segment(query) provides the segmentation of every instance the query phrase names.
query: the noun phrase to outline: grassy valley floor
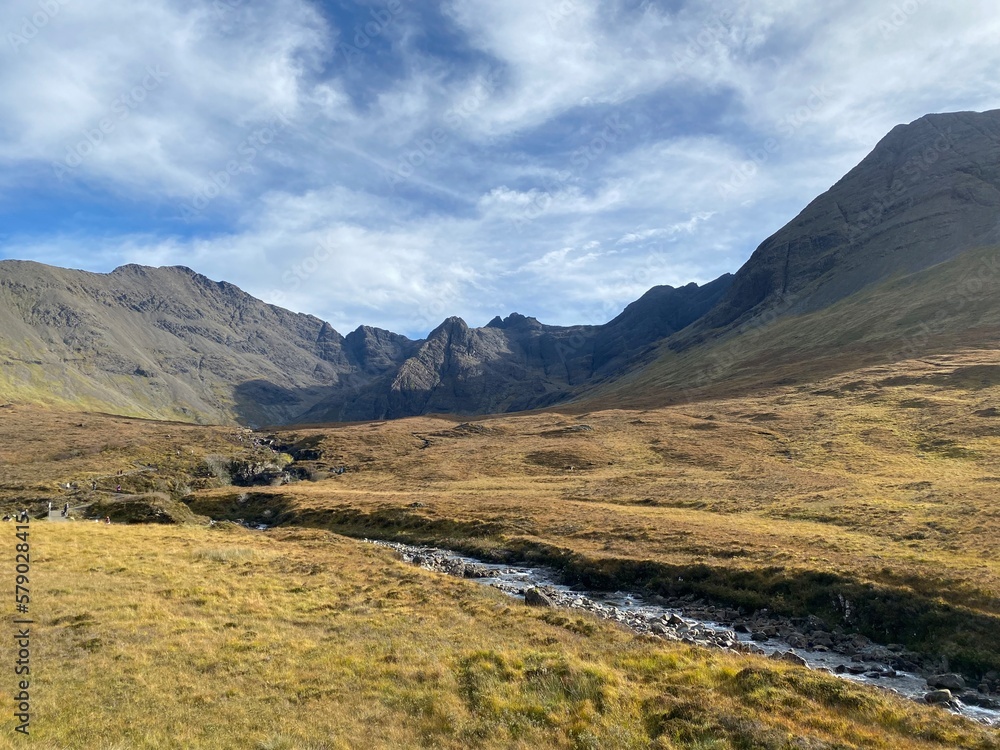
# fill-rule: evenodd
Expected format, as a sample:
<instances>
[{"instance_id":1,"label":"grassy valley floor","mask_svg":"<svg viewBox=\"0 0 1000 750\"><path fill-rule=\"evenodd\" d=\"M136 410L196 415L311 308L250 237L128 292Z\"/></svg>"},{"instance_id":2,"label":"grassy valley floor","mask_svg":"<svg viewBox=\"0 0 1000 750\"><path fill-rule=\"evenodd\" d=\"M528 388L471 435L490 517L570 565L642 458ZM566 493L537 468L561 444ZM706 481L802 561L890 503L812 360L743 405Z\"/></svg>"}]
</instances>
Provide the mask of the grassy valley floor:
<instances>
[{"instance_id":1,"label":"grassy valley floor","mask_svg":"<svg viewBox=\"0 0 1000 750\"><path fill-rule=\"evenodd\" d=\"M585 615L569 618L526 607L495 591L407 566L386 551L317 530L278 530L263 534L237 528L163 525L113 526L81 522L32 524L34 648L32 655L32 734L29 742L14 736L7 718L0 746L60 748L556 748L1000 748L998 735L934 708L917 706L828 676L756 658L722 654L637 637ZM0 698L3 716L13 713L9 689Z\"/></svg>"},{"instance_id":2,"label":"grassy valley floor","mask_svg":"<svg viewBox=\"0 0 1000 750\"><path fill-rule=\"evenodd\" d=\"M882 643L897 642L977 679L1000 667L1000 506L1000 352L972 351L849 373L805 386L650 410L536 413L465 421L432 418L275 431L275 451L241 430L56 412L17 404L0 409L0 504L45 516L46 504L70 502L76 517L99 514L152 524L32 521L33 746L59 748L207 747L312 748L361 747L1000 748L1000 735L931 707L912 704L825 675L752 657L712 652L641 637L585 615L532 609L477 584L407 567L390 553L337 534L392 538L556 564L575 580L593 588L635 587L789 614L818 614L832 627L862 632ZM282 487L234 487L227 483L249 468L302 478ZM262 534L231 525L208 528L209 517L264 521L277 527ZM24 745L7 719L0 747ZM11 689L2 689L0 712L12 716ZM14 551L13 527L3 525L11 564Z\"/></svg>"},{"instance_id":3,"label":"grassy valley floor","mask_svg":"<svg viewBox=\"0 0 1000 750\"><path fill-rule=\"evenodd\" d=\"M284 451L320 451L323 458L296 464L319 478L339 464L349 467L343 476L260 490L221 488L197 493L189 505L200 514L306 525L355 535L434 543L487 556L514 554L563 568L574 580L594 588L639 587L671 595L694 594L751 610L763 607L790 615L817 614L833 625L853 628L882 643L903 643L977 677L1000 668L1000 503L1000 352L973 352L857 371L808 386L652 410L563 414L551 412L462 422L430 418L278 432Z\"/></svg>"}]
</instances>

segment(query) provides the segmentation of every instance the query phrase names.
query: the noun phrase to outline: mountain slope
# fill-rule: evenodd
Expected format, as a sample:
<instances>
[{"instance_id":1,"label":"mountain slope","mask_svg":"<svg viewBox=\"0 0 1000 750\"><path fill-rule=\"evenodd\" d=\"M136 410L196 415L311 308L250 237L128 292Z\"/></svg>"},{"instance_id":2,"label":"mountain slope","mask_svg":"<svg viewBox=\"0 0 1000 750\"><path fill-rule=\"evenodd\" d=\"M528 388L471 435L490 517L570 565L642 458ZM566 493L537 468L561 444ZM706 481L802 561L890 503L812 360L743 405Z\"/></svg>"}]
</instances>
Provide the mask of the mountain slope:
<instances>
[{"instance_id":1,"label":"mountain slope","mask_svg":"<svg viewBox=\"0 0 1000 750\"><path fill-rule=\"evenodd\" d=\"M0 392L6 398L33 400L137 415L208 421L231 421L235 416L247 422L286 421L310 406L333 387L353 389L384 370L384 358L403 357L412 343L387 333L361 332L350 343L322 321L265 304L225 282L216 283L185 268L120 267L108 275L54 268L31 262L2 261L0 269ZM374 338L364 357L358 357L359 338Z\"/></svg>"},{"instance_id":2,"label":"mountain slope","mask_svg":"<svg viewBox=\"0 0 1000 750\"><path fill-rule=\"evenodd\" d=\"M825 193L811 202L793 221L763 242L737 274L717 305L689 327L663 341L658 356L644 369L586 395L583 403L661 404L705 396L742 392L781 383L800 382L835 371L957 349L963 346L992 346L997 342L1000 306L996 300L1000 238L1000 115L1000 111L930 115L893 129L862 162Z\"/></svg>"},{"instance_id":3,"label":"mountain slope","mask_svg":"<svg viewBox=\"0 0 1000 750\"><path fill-rule=\"evenodd\" d=\"M457 318L448 319L423 342L365 325L344 337L322 320L267 305L225 282L214 282L184 267L153 269L130 264L105 275L55 268L29 262L2 261L0 265L0 397L149 417L256 424L402 417L433 411L476 414L529 408L557 402L588 383L624 371L657 341L687 325L710 308L729 285L729 276L702 287L657 287L606 326L552 327L516 314L474 330Z\"/></svg>"},{"instance_id":4,"label":"mountain slope","mask_svg":"<svg viewBox=\"0 0 1000 750\"><path fill-rule=\"evenodd\" d=\"M873 284L901 274L911 273L950 259L967 250L1000 241L1000 109L982 113L967 112L929 115L893 129L858 166L810 204L790 223L762 243L736 275L731 288L716 307L672 345L678 350L688 347L721 330L768 312L779 315L817 311Z\"/></svg>"},{"instance_id":5,"label":"mountain slope","mask_svg":"<svg viewBox=\"0 0 1000 750\"><path fill-rule=\"evenodd\" d=\"M604 407L642 408L757 392L774 387L797 384L803 387L832 375L862 367L885 366L887 373L893 363L931 355L949 355L968 349L1000 348L1000 245L973 249L945 262L868 287L819 311L753 319L717 337L678 352L669 348L670 338L663 343L658 360L587 393L574 406L582 410ZM975 375L986 384L1000 384L1000 368L987 368Z\"/></svg>"}]
</instances>

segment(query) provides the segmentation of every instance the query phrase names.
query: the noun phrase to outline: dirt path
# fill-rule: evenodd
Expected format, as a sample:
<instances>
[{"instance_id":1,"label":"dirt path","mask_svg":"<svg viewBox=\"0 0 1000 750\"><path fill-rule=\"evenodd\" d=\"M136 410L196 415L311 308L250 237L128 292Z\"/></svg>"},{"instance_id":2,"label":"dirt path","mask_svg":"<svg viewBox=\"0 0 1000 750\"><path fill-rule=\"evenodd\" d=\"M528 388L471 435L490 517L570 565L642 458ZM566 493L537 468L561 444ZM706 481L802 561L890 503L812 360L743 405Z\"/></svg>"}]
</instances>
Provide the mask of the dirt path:
<instances>
[{"instance_id":1,"label":"dirt path","mask_svg":"<svg viewBox=\"0 0 1000 750\"><path fill-rule=\"evenodd\" d=\"M53 506L48 513L47 520L51 522L64 522L70 520L69 516L62 516L62 506ZM68 513L88 507L86 504L82 505L70 506Z\"/></svg>"}]
</instances>

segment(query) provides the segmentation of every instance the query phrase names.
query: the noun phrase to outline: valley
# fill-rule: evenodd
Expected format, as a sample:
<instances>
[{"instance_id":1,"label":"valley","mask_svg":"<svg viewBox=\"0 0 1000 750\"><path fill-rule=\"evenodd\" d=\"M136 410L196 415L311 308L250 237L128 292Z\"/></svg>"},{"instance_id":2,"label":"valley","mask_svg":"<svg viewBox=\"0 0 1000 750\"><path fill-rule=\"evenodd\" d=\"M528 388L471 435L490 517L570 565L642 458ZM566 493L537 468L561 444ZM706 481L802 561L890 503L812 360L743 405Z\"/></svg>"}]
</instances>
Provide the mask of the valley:
<instances>
[{"instance_id":1,"label":"valley","mask_svg":"<svg viewBox=\"0 0 1000 750\"><path fill-rule=\"evenodd\" d=\"M265 747L319 747L321 733L351 748L372 721L387 732L375 745L614 747L694 747L711 736L727 747L998 747L996 732L831 676L751 655L726 654L625 631L586 612L534 609L466 581L416 569L359 540L368 537L437 545L498 562L549 565L575 586L597 591L632 590L688 606L730 609L751 626L812 616L822 632L857 634L893 648L923 675L955 670L988 691L1000 688L995 637L1000 616L996 484L1000 479L996 402L1000 359L994 350L969 350L861 369L805 384L654 409L552 410L463 421L438 417L253 431L57 411L17 404L0 409L2 505L42 514L48 500L84 506L71 524L34 521L45 665L39 733L58 745L63 715L55 693L66 688L100 696L84 717L88 728L131 738L130 747L161 747L165 731L204 747L242 747L220 727L234 721ZM123 719L154 701L165 718L145 736L128 734ZM255 533L225 519L271 527ZM84 520L110 515L111 526Z\"/></svg>"}]
</instances>

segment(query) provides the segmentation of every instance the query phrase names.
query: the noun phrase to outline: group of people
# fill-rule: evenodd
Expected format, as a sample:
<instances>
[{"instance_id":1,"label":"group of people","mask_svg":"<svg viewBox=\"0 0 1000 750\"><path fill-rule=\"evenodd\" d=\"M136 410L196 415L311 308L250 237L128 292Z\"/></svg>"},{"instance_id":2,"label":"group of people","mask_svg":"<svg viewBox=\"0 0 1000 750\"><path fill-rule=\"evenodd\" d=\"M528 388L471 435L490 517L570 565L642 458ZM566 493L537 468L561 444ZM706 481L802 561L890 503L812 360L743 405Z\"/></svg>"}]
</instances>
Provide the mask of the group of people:
<instances>
[{"instance_id":1,"label":"group of people","mask_svg":"<svg viewBox=\"0 0 1000 750\"><path fill-rule=\"evenodd\" d=\"M29 519L28 509L21 510L12 512L8 511L3 514L2 519L5 522L14 521L26 523ZM60 512L61 517L66 518L70 518L69 514L70 506L69 502L65 502ZM77 482L60 485L63 489L75 490L79 489ZM98 487L98 482L92 479L91 484L92 491L97 491ZM115 492L119 494L123 492L122 484L116 484ZM48 510L51 515L53 509L53 504L50 500L48 503ZM112 521L108 515L103 520L104 523L110 525ZM117 476L124 476L126 471L118 469Z\"/></svg>"}]
</instances>

